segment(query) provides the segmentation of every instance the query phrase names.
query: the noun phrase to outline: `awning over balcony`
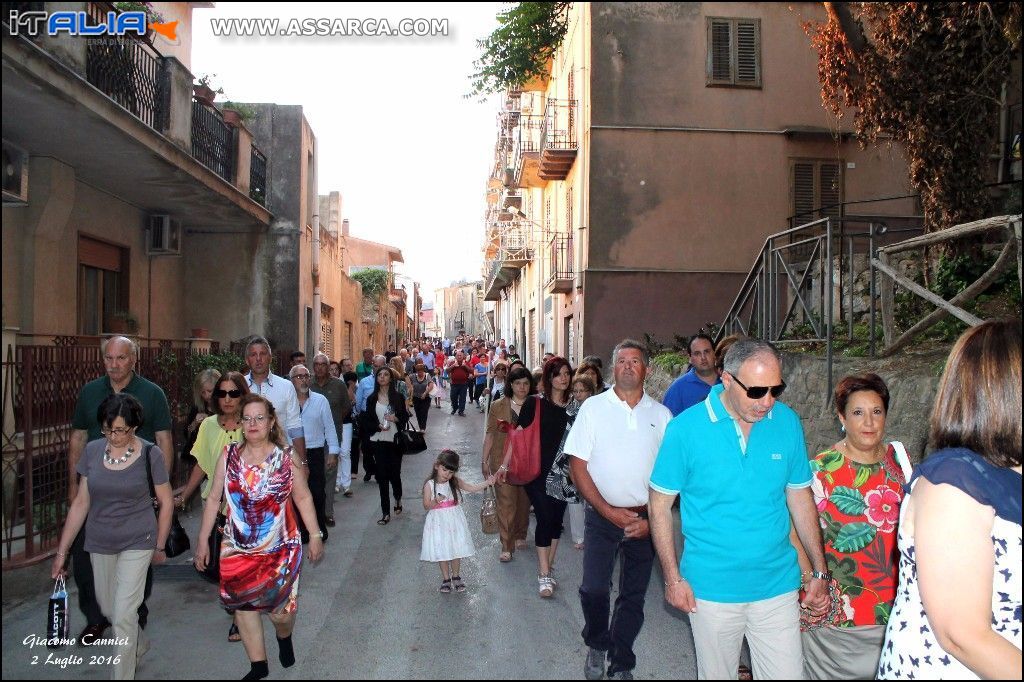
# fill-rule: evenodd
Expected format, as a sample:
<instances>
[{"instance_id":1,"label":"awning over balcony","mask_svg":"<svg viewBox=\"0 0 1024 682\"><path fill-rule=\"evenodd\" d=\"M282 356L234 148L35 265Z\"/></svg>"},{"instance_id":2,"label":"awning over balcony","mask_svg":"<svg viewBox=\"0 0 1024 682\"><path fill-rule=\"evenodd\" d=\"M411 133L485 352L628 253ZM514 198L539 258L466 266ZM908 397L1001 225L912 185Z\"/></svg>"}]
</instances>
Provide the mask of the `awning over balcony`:
<instances>
[{"instance_id":1,"label":"awning over balcony","mask_svg":"<svg viewBox=\"0 0 1024 682\"><path fill-rule=\"evenodd\" d=\"M3 36L3 138L27 151L30 156L50 156L74 167L77 179L150 212L170 213L186 227L217 231L263 231L269 224L271 214L244 193L195 159L192 155L136 117L43 50L21 37Z\"/></svg>"}]
</instances>

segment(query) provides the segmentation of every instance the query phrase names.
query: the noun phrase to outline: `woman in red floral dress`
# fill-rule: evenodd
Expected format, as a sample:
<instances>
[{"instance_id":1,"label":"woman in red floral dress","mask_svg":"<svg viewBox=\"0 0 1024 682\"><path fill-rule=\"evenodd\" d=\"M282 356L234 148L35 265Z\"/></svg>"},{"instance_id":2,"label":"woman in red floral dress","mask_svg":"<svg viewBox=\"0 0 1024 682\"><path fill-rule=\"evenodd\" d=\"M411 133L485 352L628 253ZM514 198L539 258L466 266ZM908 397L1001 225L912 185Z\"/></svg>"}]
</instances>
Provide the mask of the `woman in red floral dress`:
<instances>
[{"instance_id":1,"label":"woman in red floral dress","mask_svg":"<svg viewBox=\"0 0 1024 682\"><path fill-rule=\"evenodd\" d=\"M877 668L886 626L896 592L898 563L896 543L900 507L909 473L909 462L903 444L883 442L890 393L884 381L874 373L845 377L835 388L835 405L846 436L831 448L817 455L810 463L813 475L812 488L822 527L826 560L836 588L833 609L824 622L812 623L802 618L805 673L808 679L872 679ZM799 544L795 542L803 571L808 574L811 568Z\"/></svg>"}]
</instances>

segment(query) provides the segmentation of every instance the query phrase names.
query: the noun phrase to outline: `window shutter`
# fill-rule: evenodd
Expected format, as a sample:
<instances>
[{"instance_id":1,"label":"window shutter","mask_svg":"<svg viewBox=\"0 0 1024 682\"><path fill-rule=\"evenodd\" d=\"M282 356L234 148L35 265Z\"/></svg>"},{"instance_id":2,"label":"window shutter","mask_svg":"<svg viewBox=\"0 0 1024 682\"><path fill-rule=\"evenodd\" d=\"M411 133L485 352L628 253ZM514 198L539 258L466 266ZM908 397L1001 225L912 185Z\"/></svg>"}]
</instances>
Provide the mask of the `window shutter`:
<instances>
[{"instance_id":1,"label":"window shutter","mask_svg":"<svg viewBox=\"0 0 1024 682\"><path fill-rule=\"evenodd\" d=\"M842 207L839 205L842 201L841 168L839 164L833 163L821 163L819 167L819 192L820 200L818 207L822 209L820 217L840 217Z\"/></svg>"},{"instance_id":2,"label":"window shutter","mask_svg":"<svg viewBox=\"0 0 1024 682\"><path fill-rule=\"evenodd\" d=\"M811 162L798 162L793 164L793 212L798 224L808 222L814 219L815 197L814 185L815 181L815 164Z\"/></svg>"},{"instance_id":3,"label":"window shutter","mask_svg":"<svg viewBox=\"0 0 1024 682\"><path fill-rule=\"evenodd\" d=\"M731 22L726 20L710 19L709 31L708 80L713 83L733 83L732 75L731 60L732 55L731 40Z\"/></svg>"},{"instance_id":4,"label":"window shutter","mask_svg":"<svg viewBox=\"0 0 1024 682\"><path fill-rule=\"evenodd\" d=\"M736 24L737 34L736 42L737 46L737 61L736 84L755 85L760 85L759 43L760 39L759 32L759 20L738 20Z\"/></svg>"}]
</instances>

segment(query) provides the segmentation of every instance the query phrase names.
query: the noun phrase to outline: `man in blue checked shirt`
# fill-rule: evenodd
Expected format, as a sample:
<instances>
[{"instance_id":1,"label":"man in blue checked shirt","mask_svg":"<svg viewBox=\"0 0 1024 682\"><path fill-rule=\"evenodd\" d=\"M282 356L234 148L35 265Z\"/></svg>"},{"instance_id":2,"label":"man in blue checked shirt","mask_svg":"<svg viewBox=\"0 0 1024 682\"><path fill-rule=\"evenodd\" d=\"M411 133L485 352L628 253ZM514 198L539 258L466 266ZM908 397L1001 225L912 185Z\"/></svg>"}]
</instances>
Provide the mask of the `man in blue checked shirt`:
<instances>
[{"instance_id":1,"label":"man in blue checked shirt","mask_svg":"<svg viewBox=\"0 0 1024 682\"><path fill-rule=\"evenodd\" d=\"M336 458L340 455L340 446L334 421L329 402L325 396L310 391L311 374L304 365L297 365L291 368L289 375L296 391L306 446L306 457L309 473L309 487L312 495L319 528L323 531L323 541L327 540L325 505L325 460L327 455ZM301 528L303 542L308 542L308 533L305 528Z\"/></svg>"}]
</instances>

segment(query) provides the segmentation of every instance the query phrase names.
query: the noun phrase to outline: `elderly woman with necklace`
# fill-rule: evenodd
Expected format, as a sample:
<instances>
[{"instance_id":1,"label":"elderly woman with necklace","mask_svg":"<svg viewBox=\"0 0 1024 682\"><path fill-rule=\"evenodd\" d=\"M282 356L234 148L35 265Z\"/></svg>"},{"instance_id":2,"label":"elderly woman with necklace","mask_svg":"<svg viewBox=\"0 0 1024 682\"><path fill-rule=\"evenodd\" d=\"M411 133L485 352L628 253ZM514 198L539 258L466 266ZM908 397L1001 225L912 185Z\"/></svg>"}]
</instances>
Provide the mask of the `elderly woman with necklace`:
<instances>
[{"instance_id":1,"label":"elderly woman with necklace","mask_svg":"<svg viewBox=\"0 0 1024 682\"><path fill-rule=\"evenodd\" d=\"M250 393L241 400L244 443L229 446L219 459L205 509L195 560L196 567L203 571L209 558L208 540L222 501L227 501L227 516L220 560L220 601L225 608L235 610L235 620L252 667L244 679L263 679L269 674L260 613L267 613L275 627L281 665L288 668L295 663L292 635L296 616L299 577L302 565L301 537L295 515L296 507L310 533L310 558L317 562L323 554L323 543L304 469L305 463L299 460L292 448L287 447L272 404L262 396Z\"/></svg>"},{"instance_id":2,"label":"elderly woman with necklace","mask_svg":"<svg viewBox=\"0 0 1024 682\"><path fill-rule=\"evenodd\" d=\"M113 679L134 679L137 659L149 649L149 643L138 623L137 609L142 602L148 567L165 561L165 544L170 528L173 510L171 488L160 448L137 437L136 430L143 422L142 405L129 393L116 393L103 400L96 415L105 437L88 443L76 468L81 478L77 494L71 506L51 569L54 578L63 573L68 549L84 523L87 527L85 549L90 553L97 596L103 615L112 622L117 643L115 650L117 660L112 669ZM146 466L141 460L148 457L159 508L159 518L155 517Z\"/></svg>"}]
</instances>

